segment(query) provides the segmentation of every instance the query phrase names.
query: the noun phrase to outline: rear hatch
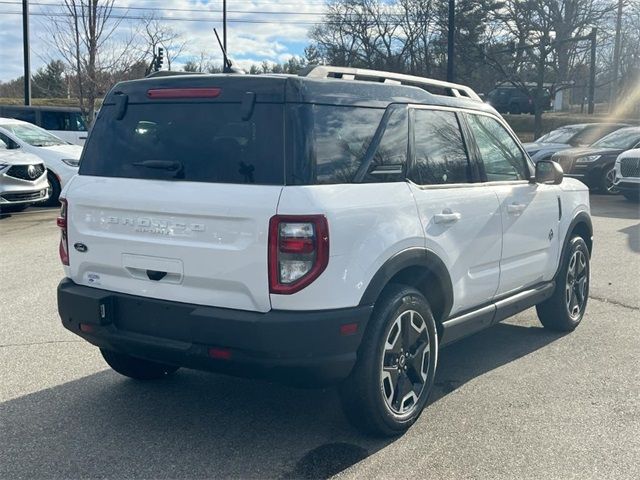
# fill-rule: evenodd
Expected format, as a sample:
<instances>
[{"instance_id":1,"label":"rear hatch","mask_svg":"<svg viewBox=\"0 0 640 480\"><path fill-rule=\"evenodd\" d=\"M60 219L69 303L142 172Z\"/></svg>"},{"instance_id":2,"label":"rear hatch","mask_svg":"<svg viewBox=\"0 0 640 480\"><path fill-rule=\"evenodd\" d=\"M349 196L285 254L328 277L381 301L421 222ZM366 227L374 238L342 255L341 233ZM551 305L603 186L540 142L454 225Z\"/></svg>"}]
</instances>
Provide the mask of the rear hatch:
<instances>
[{"instance_id":1,"label":"rear hatch","mask_svg":"<svg viewBox=\"0 0 640 480\"><path fill-rule=\"evenodd\" d=\"M267 77L263 79L222 76L195 76L133 82L117 86L107 97L85 147L79 173L65 193L68 203L69 275L76 283L124 293L188 303L264 312L270 309L267 263L268 221L275 214L284 179L283 104L284 79Z\"/></svg>"}]
</instances>

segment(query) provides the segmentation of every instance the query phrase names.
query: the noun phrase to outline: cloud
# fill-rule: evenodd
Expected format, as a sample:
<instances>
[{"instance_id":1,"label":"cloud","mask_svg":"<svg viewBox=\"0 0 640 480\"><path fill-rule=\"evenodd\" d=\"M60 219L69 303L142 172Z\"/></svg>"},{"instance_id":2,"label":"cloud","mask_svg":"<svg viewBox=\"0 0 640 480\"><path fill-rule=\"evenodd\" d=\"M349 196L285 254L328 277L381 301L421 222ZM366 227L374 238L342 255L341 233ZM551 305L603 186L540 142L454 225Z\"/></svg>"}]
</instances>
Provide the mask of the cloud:
<instances>
[{"instance_id":1,"label":"cloud","mask_svg":"<svg viewBox=\"0 0 640 480\"><path fill-rule=\"evenodd\" d=\"M256 0L239 2L228 1L228 47L230 55L243 67L261 61L282 62L294 55L301 55L308 40L309 29L320 20L323 7L322 0ZM123 39L139 28L142 17L154 14L163 23L173 28L187 42L187 46L174 63L178 68L188 60L204 55L215 62L221 62L222 57L213 32L215 26L221 35L221 1L195 0L116 0L113 13L120 22L114 36ZM0 4L0 65L0 81L7 81L23 74L21 16L9 12L20 13L21 4L16 0L15 4ZM32 72L46 63L49 59L58 57L47 36L46 27L50 20L44 13L61 14L61 1L41 0L31 6L32 15L30 20Z\"/></svg>"}]
</instances>

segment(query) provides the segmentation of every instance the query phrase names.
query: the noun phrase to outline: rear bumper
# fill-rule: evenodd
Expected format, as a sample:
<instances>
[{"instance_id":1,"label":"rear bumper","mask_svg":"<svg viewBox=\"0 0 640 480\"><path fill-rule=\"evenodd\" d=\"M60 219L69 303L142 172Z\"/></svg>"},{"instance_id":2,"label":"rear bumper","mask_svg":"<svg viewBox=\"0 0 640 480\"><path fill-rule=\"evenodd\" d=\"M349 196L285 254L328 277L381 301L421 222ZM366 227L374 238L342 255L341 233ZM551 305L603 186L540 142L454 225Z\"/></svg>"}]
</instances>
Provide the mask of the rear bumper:
<instances>
[{"instance_id":1,"label":"rear bumper","mask_svg":"<svg viewBox=\"0 0 640 480\"><path fill-rule=\"evenodd\" d=\"M191 368L242 376L272 378L298 384L327 384L346 378L355 364L357 351L373 308L369 306L327 311L274 311L259 313L180 303L129 295L78 285L65 278L58 287L58 309L64 327L95 345L145 359ZM341 333L341 325L357 323L356 332L345 335ZM222 348L226 359L212 358L209 353L212 348L219 352Z\"/></svg>"}]
</instances>

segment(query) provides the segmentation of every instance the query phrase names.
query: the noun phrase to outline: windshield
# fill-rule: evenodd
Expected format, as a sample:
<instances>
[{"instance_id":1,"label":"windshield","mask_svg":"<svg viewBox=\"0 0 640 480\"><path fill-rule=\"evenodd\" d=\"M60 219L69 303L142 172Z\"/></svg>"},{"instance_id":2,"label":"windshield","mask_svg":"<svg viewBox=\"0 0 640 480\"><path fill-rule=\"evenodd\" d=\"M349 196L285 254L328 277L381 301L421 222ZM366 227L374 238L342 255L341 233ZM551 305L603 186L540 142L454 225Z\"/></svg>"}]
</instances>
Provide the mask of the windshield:
<instances>
[{"instance_id":1,"label":"windshield","mask_svg":"<svg viewBox=\"0 0 640 480\"><path fill-rule=\"evenodd\" d=\"M36 126L28 124L16 124L2 124L0 127L10 132L23 141L33 146L39 147L43 147L59 145L63 145L67 143L46 131Z\"/></svg>"},{"instance_id":2,"label":"windshield","mask_svg":"<svg viewBox=\"0 0 640 480\"><path fill-rule=\"evenodd\" d=\"M593 144L592 147L603 148L621 149L626 150L631 148L640 142L640 129L634 128L632 129L622 129L608 135Z\"/></svg>"},{"instance_id":3,"label":"windshield","mask_svg":"<svg viewBox=\"0 0 640 480\"><path fill-rule=\"evenodd\" d=\"M569 143L573 136L577 134L581 129L578 127L564 127L552 131L542 137L535 142L538 143L560 143L565 144Z\"/></svg>"}]
</instances>

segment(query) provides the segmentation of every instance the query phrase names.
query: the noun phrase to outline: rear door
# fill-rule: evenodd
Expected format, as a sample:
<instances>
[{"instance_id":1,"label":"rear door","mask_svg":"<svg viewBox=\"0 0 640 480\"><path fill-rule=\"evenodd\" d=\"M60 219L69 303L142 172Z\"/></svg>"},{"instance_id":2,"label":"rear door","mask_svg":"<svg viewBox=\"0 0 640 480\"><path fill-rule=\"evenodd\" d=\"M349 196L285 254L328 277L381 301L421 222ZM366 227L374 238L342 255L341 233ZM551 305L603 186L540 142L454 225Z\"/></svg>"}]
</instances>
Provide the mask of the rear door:
<instances>
[{"instance_id":1,"label":"rear door","mask_svg":"<svg viewBox=\"0 0 640 480\"><path fill-rule=\"evenodd\" d=\"M256 103L248 113L230 94L226 98L220 94L220 99L183 100L179 98L129 103L123 116L122 106L111 104L104 105L82 156L80 172L65 193L68 201L70 265L68 274L76 283L114 291L182 302L264 312L270 309L267 263L268 220L275 215L284 178L283 135L283 103Z\"/></svg>"},{"instance_id":2,"label":"rear door","mask_svg":"<svg viewBox=\"0 0 640 480\"><path fill-rule=\"evenodd\" d=\"M472 171L456 113L452 111L417 108L412 111L412 122L413 148L409 178L426 238L426 247L438 254L445 263L450 273L454 291L454 302L451 315L489 303L495 295L499 281L499 266L502 243L501 217L497 196L491 189L473 181L475 175Z\"/></svg>"},{"instance_id":3,"label":"rear door","mask_svg":"<svg viewBox=\"0 0 640 480\"><path fill-rule=\"evenodd\" d=\"M487 184L499 197L503 236L500 266L500 280L497 296L505 295L551 279L555 273L559 252L559 187L554 185L541 185L529 181L531 173L523 150L509 132L497 119L487 115L473 114L465 114L472 133L483 170L482 175Z\"/></svg>"}]
</instances>

